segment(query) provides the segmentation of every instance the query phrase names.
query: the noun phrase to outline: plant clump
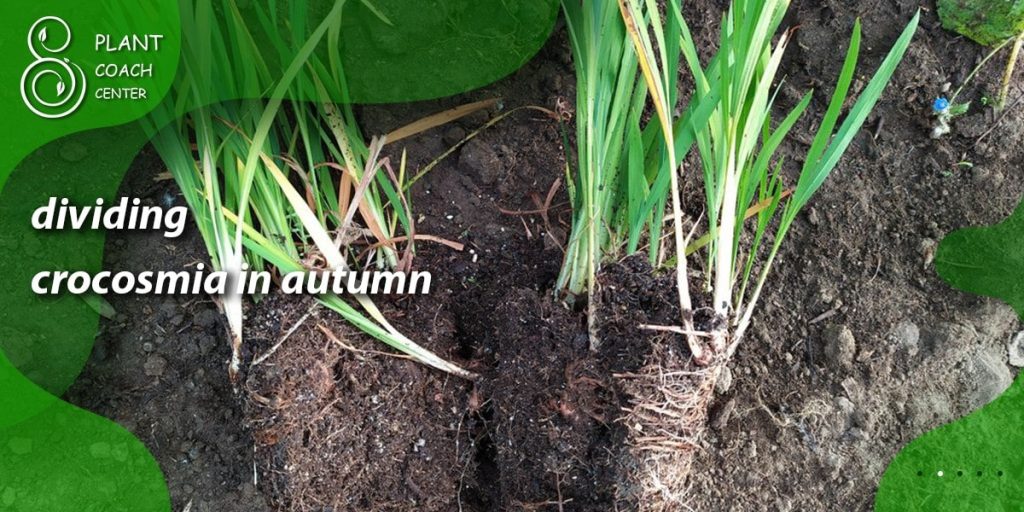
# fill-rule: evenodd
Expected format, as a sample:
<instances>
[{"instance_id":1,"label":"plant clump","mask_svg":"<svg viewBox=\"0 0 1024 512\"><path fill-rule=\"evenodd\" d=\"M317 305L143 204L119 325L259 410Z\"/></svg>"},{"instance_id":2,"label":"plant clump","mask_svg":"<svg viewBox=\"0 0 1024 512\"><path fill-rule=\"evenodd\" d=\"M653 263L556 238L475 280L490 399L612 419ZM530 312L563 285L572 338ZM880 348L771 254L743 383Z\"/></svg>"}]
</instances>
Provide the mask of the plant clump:
<instances>
[{"instance_id":1,"label":"plant clump","mask_svg":"<svg viewBox=\"0 0 1024 512\"><path fill-rule=\"evenodd\" d=\"M577 214L571 237L586 240L586 259L567 253L566 265L583 267L562 272L583 274L591 300L595 300L593 270L615 254L637 252L633 237L646 235L652 256L666 253L656 226L669 197L675 254L674 261L651 257L675 268L680 324L640 326L669 335L653 351L640 371L621 376L631 397L625 420L639 495L633 498L649 510L677 510L684 505L690 458L698 446L717 379L743 339L781 245L798 215L833 171L872 110L909 45L920 15L914 17L848 110L847 106L860 49L860 25L857 21L831 98L793 184L785 183L782 171L787 161L775 154L813 99L810 91L779 121L774 120L775 100L781 85L776 75L794 31L786 31L775 38L789 5L788 0L734 0L722 19L717 55L703 64L678 0L618 0L618 21L609 2L582 3L564 0L578 72L578 101L586 101L577 120L579 163L577 183L588 184L572 203ZM680 190L684 157L695 145L705 193L700 217L690 223ZM687 249L691 238L703 224L706 239L697 295L692 292ZM682 60L695 82L688 106L678 109L677 71ZM655 114L645 125L639 112L651 105ZM609 59L596 58L603 46L616 50ZM680 351L671 334L684 341L689 353ZM604 159L594 160L595 148Z\"/></svg>"},{"instance_id":2,"label":"plant clump","mask_svg":"<svg viewBox=\"0 0 1024 512\"><path fill-rule=\"evenodd\" d=\"M271 270L280 275L296 272L345 271L352 269L409 270L416 233L407 198L404 158L397 166L381 154L388 137L365 139L357 126L339 53L317 51L324 44L337 49L345 0L335 0L322 20L313 19L311 6L304 0L292 1L286 14L273 7L260 11L258 27L244 19L235 0L224 0L216 6L209 2L183 3L183 73L165 102L146 120L154 143L191 209L215 269L236 276L245 271ZM425 364L462 377L475 376L420 346L393 327L368 296L357 294L348 299L328 292L317 299L362 331ZM228 375L239 383L243 362L243 297L236 290L215 298L227 321L232 350ZM256 44L253 32L259 29L269 38L269 50ZM271 72L275 56L285 71ZM400 134L404 137L425 129L415 127ZM189 104L204 105L186 112ZM290 26L290 33L278 29Z\"/></svg>"}]
</instances>

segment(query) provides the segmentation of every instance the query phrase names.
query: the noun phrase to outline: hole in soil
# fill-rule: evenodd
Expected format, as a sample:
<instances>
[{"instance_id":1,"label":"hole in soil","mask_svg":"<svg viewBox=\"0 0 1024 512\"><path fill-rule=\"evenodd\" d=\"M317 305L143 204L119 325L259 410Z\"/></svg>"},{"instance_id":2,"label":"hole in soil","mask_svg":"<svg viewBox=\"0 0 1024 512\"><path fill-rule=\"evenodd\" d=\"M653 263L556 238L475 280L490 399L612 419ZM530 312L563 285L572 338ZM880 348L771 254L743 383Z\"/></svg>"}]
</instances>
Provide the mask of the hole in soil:
<instances>
[{"instance_id":1,"label":"hole in soil","mask_svg":"<svg viewBox=\"0 0 1024 512\"><path fill-rule=\"evenodd\" d=\"M585 294L575 295L568 294L560 300L570 308L570 311L576 314L581 314L587 311L589 302L588 298Z\"/></svg>"},{"instance_id":2,"label":"hole in soil","mask_svg":"<svg viewBox=\"0 0 1024 512\"><path fill-rule=\"evenodd\" d=\"M494 417L493 406L488 402L474 412L469 412L470 436L473 441L473 462L476 466L472 485L465 486L462 490L462 496L465 501L479 510L491 510L497 507L501 500L500 472L497 449L493 440L489 426Z\"/></svg>"},{"instance_id":3,"label":"hole in soil","mask_svg":"<svg viewBox=\"0 0 1024 512\"><path fill-rule=\"evenodd\" d=\"M457 352L458 357L464 360L473 360L476 355L478 345L474 336L468 335L465 331L465 327L461 315L457 315L456 319L454 337L457 343Z\"/></svg>"}]
</instances>

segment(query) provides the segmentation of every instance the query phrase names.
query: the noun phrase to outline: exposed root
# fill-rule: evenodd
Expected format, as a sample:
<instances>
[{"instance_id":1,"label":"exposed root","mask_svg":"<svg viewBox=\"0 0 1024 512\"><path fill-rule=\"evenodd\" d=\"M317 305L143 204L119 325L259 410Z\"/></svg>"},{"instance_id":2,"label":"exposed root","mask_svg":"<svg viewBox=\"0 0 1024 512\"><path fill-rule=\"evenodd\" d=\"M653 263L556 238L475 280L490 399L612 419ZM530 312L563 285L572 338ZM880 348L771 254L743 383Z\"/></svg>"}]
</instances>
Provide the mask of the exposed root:
<instances>
[{"instance_id":1,"label":"exposed root","mask_svg":"<svg viewBox=\"0 0 1024 512\"><path fill-rule=\"evenodd\" d=\"M631 397L622 420L627 427L633 474L626 477L636 486L628 491L641 510L654 512L685 510L688 491L687 481L695 452L699 449L701 438L706 427L708 406L713 396L715 384L728 358L724 354L714 355L706 365L695 365L688 355L674 348L673 338L664 338L655 345L645 365L635 373L618 374L624 389Z\"/></svg>"}]
</instances>

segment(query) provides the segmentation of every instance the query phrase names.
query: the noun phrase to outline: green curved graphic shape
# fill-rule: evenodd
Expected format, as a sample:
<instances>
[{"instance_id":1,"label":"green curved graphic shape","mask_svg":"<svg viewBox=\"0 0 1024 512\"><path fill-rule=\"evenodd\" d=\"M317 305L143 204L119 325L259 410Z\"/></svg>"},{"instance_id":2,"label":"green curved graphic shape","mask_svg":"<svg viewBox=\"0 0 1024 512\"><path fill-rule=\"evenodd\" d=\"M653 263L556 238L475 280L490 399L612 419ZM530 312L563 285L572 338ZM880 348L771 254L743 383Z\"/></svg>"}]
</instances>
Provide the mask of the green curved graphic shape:
<instances>
[{"instance_id":1,"label":"green curved graphic shape","mask_svg":"<svg viewBox=\"0 0 1024 512\"><path fill-rule=\"evenodd\" d=\"M29 417L0 429L0 510L52 512L100 510L114 512L170 511L170 499L160 468L146 447L129 432L108 420L58 400L49 400L42 397L48 393L40 389L31 391L19 386L26 386L24 378L13 389L8 387L10 376L17 373L0 353L0 383L5 391L25 393L23 403L46 404Z\"/></svg>"},{"instance_id":2,"label":"green curved graphic shape","mask_svg":"<svg viewBox=\"0 0 1024 512\"><path fill-rule=\"evenodd\" d=\"M897 455L883 475L875 503L875 511L1024 511L1024 377L1019 376L1013 385L997 399L981 409L957 421L933 430L914 440ZM1024 319L1024 201L1005 222L989 227L971 227L954 232L942 240L934 261L939 274L954 287L968 292L1000 299L1008 303Z\"/></svg>"},{"instance_id":3,"label":"green curved graphic shape","mask_svg":"<svg viewBox=\"0 0 1024 512\"><path fill-rule=\"evenodd\" d=\"M40 270L100 271L105 237L101 230L38 232L29 224L33 211L52 197L66 197L76 204L93 204L97 198L112 201L130 163L155 128L198 106L242 98L263 97L275 87L266 77L280 77L289 63L288 52L303 45L281 34L313 33L336 1L295 0L266 3L244 0L149 0L138 2L54 0L46 2L14 1L0 3L6 31L0 37L0 100L4 138L0 137L0 265L0 481L0 511L62 512L100 511L165 512L171 506L161 469L143 444L119 425L59 400L85 366L97 331L100 316L79 296L39 297L30 291L31 278ZM328 90L333 101L363 103L408 101L451 95L483 86L516 70L538 51L553 30L558 1L460 0L337 0L344 3L342 32L327 34L317 47L317 59L325 63L342 56L348 87ZM181 52L189 38L209 35L230 16L242 19L251 32L243 39L202 40L206 45L252 44L270 56L262 73L231 77L239 86L229 93L185 98L166 96L186 70L208 65L211 79L227 78L232 62L201 62L214 51ZM85 81L32 68L43 57L61 60L87 77ZM116 72L139 63L154 66L148 76L101 76L100 69ZM135 87L147 90L142 98L115 101L100 96ZM71 93L84 95L70 112L46 106ZM142 48L135 38L121 46L122 37L159 35L159 47ZM200 6L211 6L209 18L188 17ZM311 92L314 80L304 72L295 79ZM25 99L26 75L40 97Z\"/></svg>"},{"instance_id":4,"label":"green curved graphic shape","mask_svg":"<svg viewBox=\"0 0 1024 512\"><path fill-rule=\"evenodd\" d=\"M367 7L368 3L354 2L346 8L342 29L343 59L353 100L357 103L392 103L441 97L478 88L491 83L519 69L538 51L551 32L559 11L559 2L547 0L479 0L465 1L437 0L373 0L375 13Z\"/></svg>"},{"instance_id":5,"label":"green curved graphic shape","mask_svg":"<svg viewBox=\"0 0 1024 512\"><path fill-rule=\"evenodd\" d=\"M4 62L0 67L0 99L4 137L0 138L0 237L2 286L0 290L0 511L167 511L171 505L161 470L145 446L127 430L106 419L67 404L57 398L74 381L89 356L99 317L80 297L38 297L28 287L34 271L78 268L97 271L102 261L103 235L97 231L42 233L30 228L31 212L51 195L92 202L98 197L111 198L129 162L145 141L138 130L122 127L158 105L175 77L179 45L178 12L176 0L147 0L126 11L120 2L4 2L0 9L6 27L0 41ZM120 86L123 80L96 76L96 69L102 65L116 71L141 59L135 52L96 52L95 35L123 32L130 25L140 32L162 34L163 51L146 56L155 72L132 78L133 86L147 89L147 97L128 102L111 102L95 98L97 91Z\"/></svg>"},{"instance_id":6,"label":"green curved graphic shape","mask_svg":"<svg viewBox=\"0 0 1024 512\"><path fill-rule=\"evenodd\" d=\"M1024 0L1005 0L996 2L989 0L937 0L938 14L944 28L954 31L967 37L982 45L994 46L1020 34L1024 27Z\"/></svg>"}]
</instances>

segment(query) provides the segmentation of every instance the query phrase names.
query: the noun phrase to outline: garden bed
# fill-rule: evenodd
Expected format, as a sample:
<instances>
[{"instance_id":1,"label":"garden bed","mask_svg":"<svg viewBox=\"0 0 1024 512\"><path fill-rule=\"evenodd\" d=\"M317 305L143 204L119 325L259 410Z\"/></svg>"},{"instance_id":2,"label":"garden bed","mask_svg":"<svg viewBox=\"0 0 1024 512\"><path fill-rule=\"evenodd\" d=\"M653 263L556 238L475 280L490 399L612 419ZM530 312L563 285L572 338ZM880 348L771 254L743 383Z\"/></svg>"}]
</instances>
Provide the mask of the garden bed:
<instances>
[{"instance_id":1,"label":"garden bed","mask_svg":"<svg viewBox=\"0 0 1024 512\"><path fill-rule=\"evenodd\" d=\"M435 273L432 295L381 301L386 315L410 338L482 375L474 384L377 351L384 348L349 329L335 314L299 298L270 297L248 312L246 359L252 362L299 324L269 359L247 371L237 396L226 379L227 344L222 321L210 301L183 298L111 297L119 316L104 322L90 366L68 395L71 401L121 422L150 446L168 477L176 512L192 502L192 511L313 510L629 510L636 493L626 477L637 469L625 437L622 407L629 407L630 384L617 376L639 372L652 356L686 351L680 339L635 328L642 323L671 324L677 316L671 271L652 278L636 258L605 266L598 320L603 346L596 354L588 349L586 317L551 299L571 216L563 187L544 208L552 184L564 178L565 152L557 123L524 110L484 132L416 183L412 204L418 231L465 243L464 252L425 242L419 245L415 267ZM1011 381L1005 346L1018 321L1009 307L952 290L938 278L929 262L937 240L958 227L996 222L1009 214L1023 193L1022 108L1012 108L1003 116L982 107L955 121L953 135L930 140L930 103L947 81L958 85L984 53L981 48L941 29L934 12L925 11L919 33L877 108L832 177L797 221L769 280L759 315L717 389L690 483L694 510L868 510L881 473L893 455L912 438L983 405ZM781 107L791 107L819 77L835 77L842 60L836 57L857 14L865 18L862 62L877 63L918 4L899 2L797 2L786 21L800 26L782 69L790 86L782 90ZM411 105L362 107L360 115L366 133L383 133L438 109L498 95L506 106L572 104L574 77L563 31L525 68L496 85L457 98ZM132 270L176 268L207 259L198 235L192 230L171 246L158 234L112 234L105 268ZM491 113L481 113L403 143L412 169L420 168L483 123ZM151 180L163 167L148 150L137 161L123 188L154 203L175 192L170 182ZM722 2L687 4L689 23L711 41ZM822 89L794 133L797 146L809 142L828 93ZM999 82L993 66L965 94L978 96ZM686 179L685 204L698 205L699 182ZM782 148L790 157L807 148Z\"/></svg>"}]
</instances>

